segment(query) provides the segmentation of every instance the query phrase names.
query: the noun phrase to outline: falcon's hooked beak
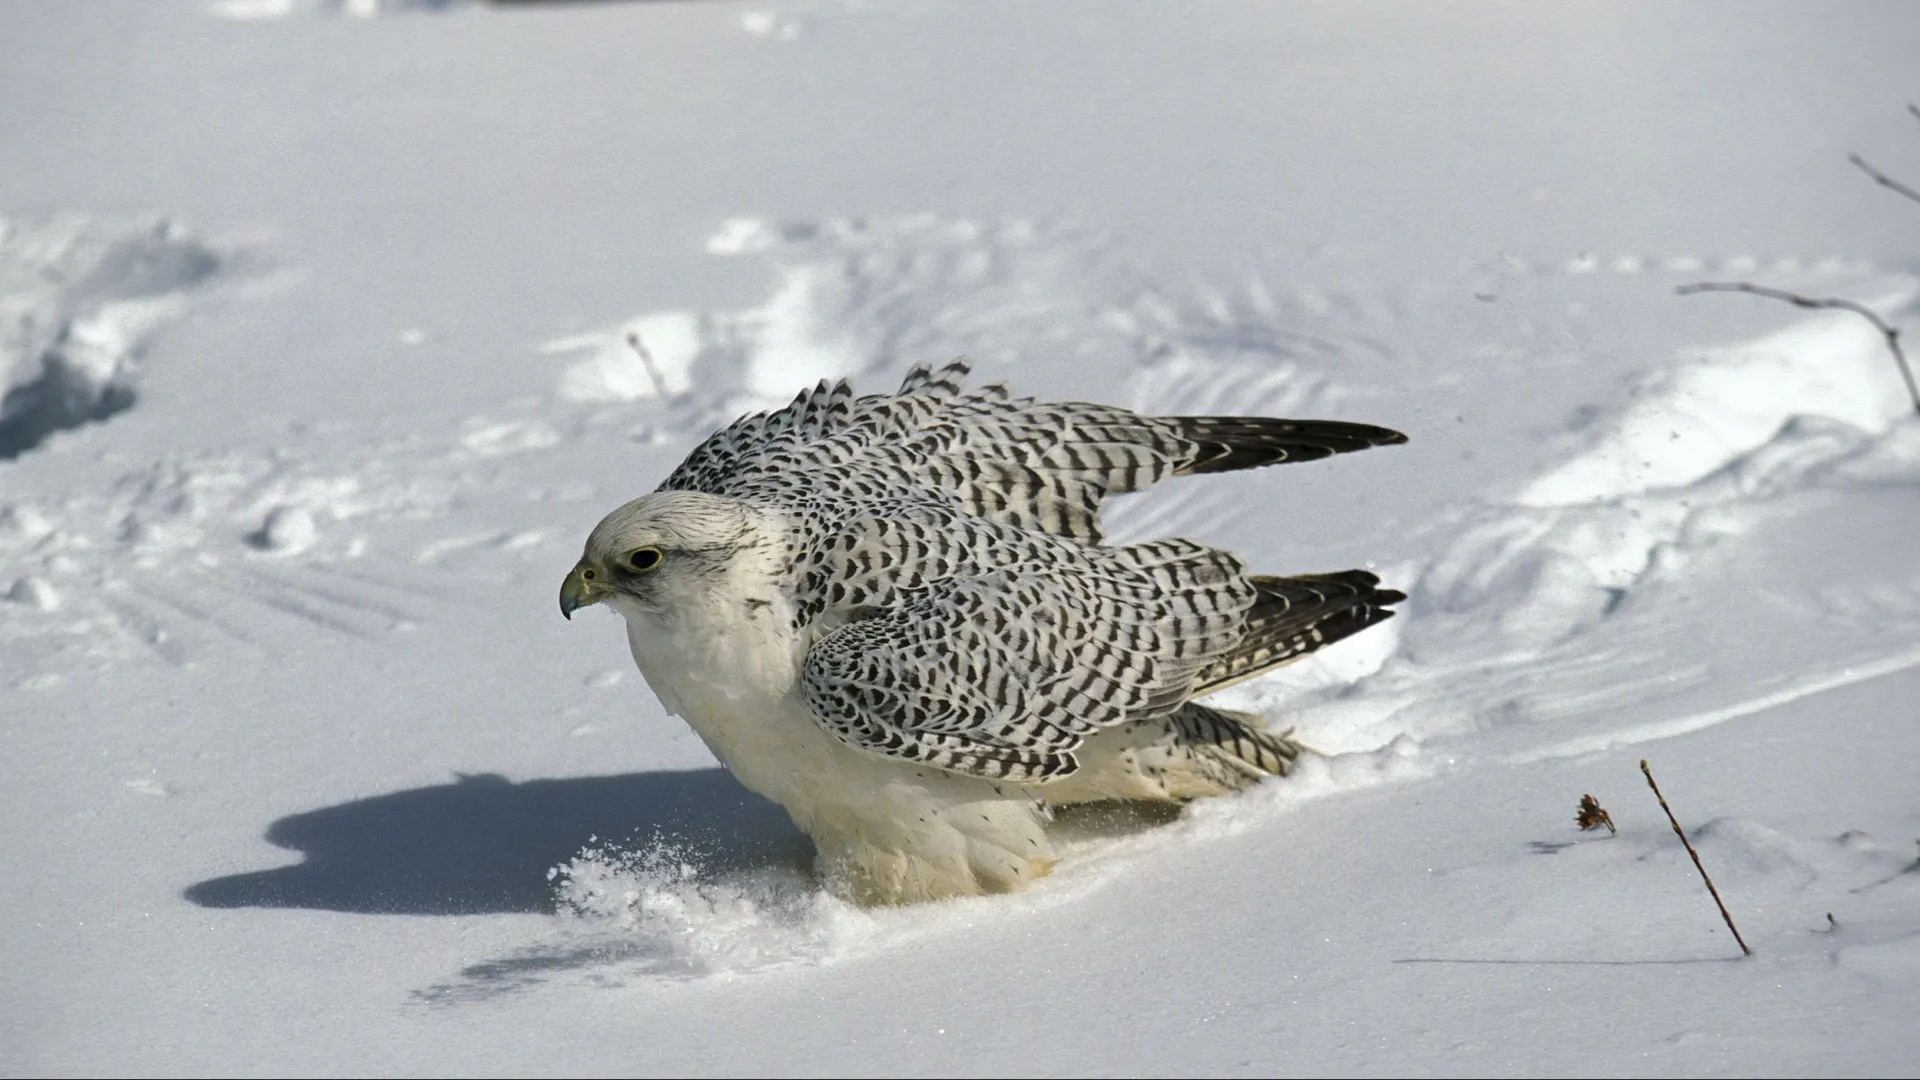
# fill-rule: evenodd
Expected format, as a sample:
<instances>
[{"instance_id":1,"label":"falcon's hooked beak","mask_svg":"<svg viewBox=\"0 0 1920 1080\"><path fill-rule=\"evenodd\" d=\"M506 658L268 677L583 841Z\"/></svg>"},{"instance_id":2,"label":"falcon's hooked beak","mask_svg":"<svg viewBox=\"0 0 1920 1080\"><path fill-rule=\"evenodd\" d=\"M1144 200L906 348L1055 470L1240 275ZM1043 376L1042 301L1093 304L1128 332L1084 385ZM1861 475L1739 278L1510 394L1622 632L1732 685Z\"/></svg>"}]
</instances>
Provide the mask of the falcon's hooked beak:
<instances>
[{"instance_id":1,"label":"falcon's hooked beak","mask_svg":"<svg viewBox=\"0 0 1920 1080\"><path fill-rule=\"evenodd\" d=\"M559 602L562 615L570 620L572 613L579 608L600 602L611 590L605 582L607 573L584 559L567 574L560 589Z\"/></svg>"}]
</instances>

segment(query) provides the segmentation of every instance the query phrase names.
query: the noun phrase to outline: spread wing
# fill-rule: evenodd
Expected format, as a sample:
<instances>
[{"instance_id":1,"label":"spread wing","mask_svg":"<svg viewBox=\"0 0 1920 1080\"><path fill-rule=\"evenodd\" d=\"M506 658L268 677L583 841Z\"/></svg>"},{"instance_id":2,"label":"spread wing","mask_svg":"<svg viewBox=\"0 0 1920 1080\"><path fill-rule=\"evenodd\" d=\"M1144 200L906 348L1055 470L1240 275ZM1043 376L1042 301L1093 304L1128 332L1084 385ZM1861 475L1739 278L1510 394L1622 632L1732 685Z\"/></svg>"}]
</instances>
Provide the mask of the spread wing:
<instances>
[{"instance_id":1,"label":"spread wing","mask_svg":"<svg viewBox=\"0 0 1920 1080\"><path fill-rule=\"evenodd\" d=\"M748 416L706 440L661 486L764 502L791 515L787 571L794 590L795 626L819 633L803 662L802 689L823 726L856 747L961 773L1030 783L1066 776L1079 767L1073 752L1088 735L1103 728L1169 714L1200 689L1236 681L1318 646L1312 634L1368 602L1331 575L1326 585L1262 589L1233 556L1182 540L1115 548L1100 546L1099 509L1107 495L1138 491L1169 477L1308 460L1406 440L1397 431L1346 422L1226 417L1148 417L1110 406L1015 399L1000 385L963 390L964 360L935 372L917 367L894 395L856 398L846 382L822 383L780 410Z\"/></svg>"},{"instance_id":2,"label":"spread wing","mask_svg":"<svg viewBox=\"0 0 1920 1080\"><path fill-rule=\"evenodd\" d=\"M1079 767L1073 752L1087 735L1106 727L1170 714L1189 698L1200 673L1229 654L1242 639L1245 616L1258 596L1233 556L1181 540L1122 548L1078 550L1080 558L1051 564L1030 562L947 578L900 594L892 604L822 636L804 659L803 688L810 706L826 728L856 747L954 772L1029 783L1061 778Z\"/></svg>"},{"instance_id":3,"label":"spread wing","mask_svg":"<svg viewBox=\"0 0 1920 1080\"><path fill-rule=\"evenodd\" d=\"M896 394L855 397L847 382L821 383L782 409L743 417L699 446L662 485L661 490L688 490L801 504L818 495L840 500L921 495L951 503L971 516L1095 544L1101 539L1098 511L1107 495L1140 491L1168 477L1228 471L1330 456L1405 441L1404 435L1386 428L1348 422L1244 417L1147 417L1116 407L1086 403L1044 403L1012 396L1003 385L963 389L968 364L961 359L936 372L920 366L909 373Z\"/></svg>"}]
</instances>

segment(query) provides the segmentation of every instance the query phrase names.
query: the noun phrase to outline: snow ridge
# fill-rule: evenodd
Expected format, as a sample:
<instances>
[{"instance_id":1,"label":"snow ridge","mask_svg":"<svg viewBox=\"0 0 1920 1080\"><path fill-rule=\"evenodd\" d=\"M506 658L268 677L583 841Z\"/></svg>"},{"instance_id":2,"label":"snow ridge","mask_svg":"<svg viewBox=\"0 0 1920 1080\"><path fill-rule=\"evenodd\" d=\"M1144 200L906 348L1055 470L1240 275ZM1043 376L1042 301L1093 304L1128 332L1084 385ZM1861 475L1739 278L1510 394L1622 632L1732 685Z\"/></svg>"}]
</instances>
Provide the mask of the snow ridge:
<instances>
[{"instance_id":1,"label":"snow ridge","mask_svg":"<svg viewBox=\"0 0 1920 1080\"><path fill-rule=\"evenodd\" d=\"M171 220L115 223L72 214L35 219L0 219L0 461L31 451L59 431L102 420L134 406L134 373L143 345L155 329L184 311L184 293L218 271L220 258Z\"/></svg>"}]
</instances>

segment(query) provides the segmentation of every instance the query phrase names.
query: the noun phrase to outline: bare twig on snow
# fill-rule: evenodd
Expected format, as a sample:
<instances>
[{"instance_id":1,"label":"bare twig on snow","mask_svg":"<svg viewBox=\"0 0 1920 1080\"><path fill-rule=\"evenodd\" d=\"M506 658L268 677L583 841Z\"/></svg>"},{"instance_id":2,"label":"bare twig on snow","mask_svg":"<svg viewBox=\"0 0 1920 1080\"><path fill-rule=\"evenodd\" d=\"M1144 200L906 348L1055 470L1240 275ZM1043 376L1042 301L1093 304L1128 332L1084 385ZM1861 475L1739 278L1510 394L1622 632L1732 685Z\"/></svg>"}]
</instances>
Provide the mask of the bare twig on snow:
<instances>
[{"instance_id":1,"label":"bare twig on snow","mask_svg":"<svg viewBox=\"0 0 1920 1080\"><path fill-rule=\"evenodd\" d=\"M1920 389L1900 343L1901 331L1871 309L1855 302L1839 298L1813 298L1789 291L1743 282L1702 282L1677 287L1676 293L1683 296L1706 292L1741 292L1777 300L1805 309L1831 309L1852 312L1866 319L1882 334L1904 380L1916 412L1920 415Z\"/></svg>"},{"instance_id":2,"label":"bare twig on snow","mask_svg":"<svg viewBox=\"0 0 1920 1080\"><path fill-rule=\"evenodd\" d=\"M1647 761L1642 758L1640 767L1674 830L1694 862L1725 922L1745 955L1749 956L1753 953L1742 938L1699 857L1684 832L1654 780Z\"/></svg>"},{"instance_id":3,"label":"bare twig on snow","mask_svg":"<svg viewBox=\"0 0 1920 1080\"><path fill-rule=\"evenodd\" d=\"M1850 153L1848 160L1868 175L1874 182L1916 202L1920 202L1920 191L1882 172L1871 165L1859 153ZM1920 119L1920 105L1909 103L1907 109L1916 119Z\"/></svg>"},{"instance_id":4,"label":"bare twig on snow","mask_svg":"<svg viewBox=\"0 0 1920 1080\"><path fill-rule=\"evenodd\" d=\"M1850 153L1848 157L1849 161L1868 175L1877 184L1892 190L1913 201L1920 202L1920 191L1880 171L1865 160L1863 156L1857 153Z\"/></svg>"},{"instance_id":5,"label":"bare twig on snow","mask_svg":"<svg viewBox=\"0 0 1920 1080\"><path fill-rule=\"evenodd\" d=\"M631 330L626 337L626 342L637 356L653 384L658 397L663 401L668 400L670 396L665 379L649 350L645 346L637 330Z\"/></svg>"}]
</instances>

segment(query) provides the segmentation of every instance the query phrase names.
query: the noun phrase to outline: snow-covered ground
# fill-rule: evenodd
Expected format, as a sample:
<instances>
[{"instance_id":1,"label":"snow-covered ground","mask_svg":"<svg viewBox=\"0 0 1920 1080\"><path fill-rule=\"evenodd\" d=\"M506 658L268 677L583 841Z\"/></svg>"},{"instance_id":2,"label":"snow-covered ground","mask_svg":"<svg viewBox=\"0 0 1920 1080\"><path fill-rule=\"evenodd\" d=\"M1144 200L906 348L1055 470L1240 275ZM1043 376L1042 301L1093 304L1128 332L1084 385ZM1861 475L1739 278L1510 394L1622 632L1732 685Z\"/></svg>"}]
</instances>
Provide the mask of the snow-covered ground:
<instances>
[{"instance_id":1,"label":"snow-covered ground","mask_svg":"<svg viewBox=\"0 0 1920 1080\"><path fill-rule=\"evenodd\" d=\"M1737 279L1863 302L1909 330L1920 325L1920 209L1847 165L1848 151L1920 184L1920 10L1907 5L1260 5L927 0L500 5L379 0L81 1L0 6L0 895L0 1072L31 1073L1902 1074L1920 1065L1920 426L1882 340L1863 319L1734 295L1674 296L1677 284ZM911 364L963 354L1021 391L1168 411L1324 416L1394 425L1412 444L1306 466L1176 483L1115 512L1118 536L1188 535L1234 549L1267 573L1371 566L1411 595L1396 621L1222 698L1274 715L1326 754L1291 777L1157 824L1079 815L1057 873L1026 895L869 912L824 896L785 813L744 793L633 673L617 619L559 620L553 596L596 519L654 484L712 427L828 374L884 390ZM1647 758L1756 955L1743 960L1639 772ZM1583 793L1612 812L1617 836L1574 828Z\"/></svg>"}]
</instances>

